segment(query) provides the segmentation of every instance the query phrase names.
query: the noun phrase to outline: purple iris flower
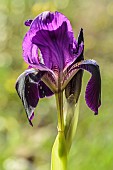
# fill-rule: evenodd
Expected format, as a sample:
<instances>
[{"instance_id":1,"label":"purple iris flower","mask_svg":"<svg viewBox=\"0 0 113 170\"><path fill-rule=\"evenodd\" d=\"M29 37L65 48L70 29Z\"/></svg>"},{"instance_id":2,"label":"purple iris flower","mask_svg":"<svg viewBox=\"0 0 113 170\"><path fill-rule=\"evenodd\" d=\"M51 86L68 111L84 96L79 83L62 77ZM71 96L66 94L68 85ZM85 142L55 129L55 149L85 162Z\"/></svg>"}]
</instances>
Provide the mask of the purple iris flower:
<instances>
[{"instance_id":1,"label":"purple iris flower","mask_svg":"<svg viewBox=\"0 0 113 170\"><path fill-rule=\"evenodd\" d=\"M87 85L85 95L85 99L88 106L95 114L98 114L98 109L101 104L101 82L99 66L97 65L96 61L92 60L84 60L83 51L84 53L84 48L83 29L81 29L77 40L74 38L74 34L69 20L62 14L58 12L51 12L47 11L40 14L33 20L26 20L25 25L30 27L24 38L23 43L23 55L24 59L29 65L28 69L19 76L16 83L16 88L17 92L23 103L29 121L32 125L31 121L34 115L34 111L37 105L40 98L51 96L51 95L65 91L65 95L67 99L73 94L75 102L77 102L80 94L83 70L89 71L92 75Z\"/></svg>"}]
</instances>

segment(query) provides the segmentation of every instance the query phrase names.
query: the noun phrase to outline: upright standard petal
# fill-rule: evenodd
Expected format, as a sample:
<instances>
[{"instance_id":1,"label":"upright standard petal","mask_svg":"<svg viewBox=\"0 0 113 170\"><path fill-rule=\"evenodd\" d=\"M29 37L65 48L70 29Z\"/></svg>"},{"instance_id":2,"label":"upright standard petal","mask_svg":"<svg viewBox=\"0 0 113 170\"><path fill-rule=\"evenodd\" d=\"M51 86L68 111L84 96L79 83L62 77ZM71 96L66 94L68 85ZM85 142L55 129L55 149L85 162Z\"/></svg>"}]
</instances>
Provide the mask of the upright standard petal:
<instances>
[{"instance_id":1,"label":"upright standard petal","mask_svg":"<svg viewBox=\"0 0 113 170\"><path fill-rule=\"evenodd\" d=\"M53 70L63 70L67 63L68 63L75 58L72 52L73 46L74 37L70 23L68 19L62 14L57 12L53 13L49 12L44 12L34 19L34 20L31 24L30 29L26 35L23 42L23 48L24 54L23 52L24 58L24 59L28 61L29 57L31 59L32 57L34 58L33 62L37 61L35 60L36 58L34 57L33 56L33 52L35 53L36 51L36 49L33 50L34 44L36 45L35 47L39 48L41 52L43 59L45 65L49 68ZM29 43L29 44L26 42L28 42L27 39L29 39ZM26 48L26 43L27 45L27 47ZM28 45L29 46L29 49L28 49ZM28 51L29 51L29 55L28 52Z\"/></svg>"},{"instance_id":2,"label":"upright standard petal","mask_svg":"<svg viewBox=\"0 0 113 170\"><path fill-rule=\"evenodd\" d=\"M72 62L72 66L73 64L78 62L82 60L84 60L84 41L83 30L82 27L78 36L77 42L74 43L76 43L75 46L76 47L73 51L73 53L75 57L75 59L73 63Z\"/></svg>"},{"instance_id":3,"label":"upright standard petal","mask_svg":"<svg viewBox=\"0 0 113 170\"><path fill-rule=\"evenodd\" d=\"M27 26L30 26L33 20L29 19L27 20L26 20L24 24Z\"/></svg>"},{"instance_id":4,"label":"upright standard petal","mask_svg":"<svg viewBox=\"0 0 113 170\"><path fill-rule=\"evenodd\" d=\"M68 31L71 32L72 32L72 28L69 20L62 14L56 11L57 12L54 12L46 11L42 13L37 16L33 21L31 25L30 30L33 33L31 34L36 34L37 31L42 30L46 30L51 31L56 30L61 26L63 22L66 22L67 23Z\"/></svg>"},{"instance_id":5,"label":"upright standard petal","mask_svg":"<svg viewBox=\"0 0 113 170\"><path fill-rule=\"evenodd\" d=\"M98 115L98 108L100 107L101 103L101 80L99 67L96 62L97 61L91 60L86 60L79 62L77 67L76 65L76 68L79 68L87 71L91 73L92 75L92 76L87 85L86 90L85 96L86 102L90 109L94 111L96 115L97 113Z\"/></svg>"},{"instance_id":6,"label":"upright standard petal","mask_svg":"<svg viewBox=\"0 0 113 170\"><path fill-rule=\"evenodd\" d=\"M68 63L64 70L66 71L67 70L72 70L70 69L74 66L73 65L82 60L84 60L84 41L83 30L81 27L80 33L79 33L77 41L75 40L74 39L74 44L72 52L74 56L74 59L69 62L71 63Z\"/></svg>"},{"instance_id":7,"label":"upright standard petal","mask_svg":"<svg viewBox=\"0 0 113 170\"><path fill-rule=\"evenodd\" d=\"M23 42L23 47L22 45L23 51L23 56L25 61L29 64L36 64L34 65L39 64L38 49L38 48L35 44L34 45L30 39L29 31L25 36Z\"/></svg>"},{"instance_id":8,"label":"upright standard petal","mask_svg":"<svg viewBox=\"0 0 113 170\"><path fill-rule=\"evenodd\" d=\"M84 41L83 30L82 27L78 36L77 44L77 48L78 52L77 50L78 55L76 61L77 62L83 60L84 60L84 54L83 56L84 50Z\"/></svg>"}]
</instances>

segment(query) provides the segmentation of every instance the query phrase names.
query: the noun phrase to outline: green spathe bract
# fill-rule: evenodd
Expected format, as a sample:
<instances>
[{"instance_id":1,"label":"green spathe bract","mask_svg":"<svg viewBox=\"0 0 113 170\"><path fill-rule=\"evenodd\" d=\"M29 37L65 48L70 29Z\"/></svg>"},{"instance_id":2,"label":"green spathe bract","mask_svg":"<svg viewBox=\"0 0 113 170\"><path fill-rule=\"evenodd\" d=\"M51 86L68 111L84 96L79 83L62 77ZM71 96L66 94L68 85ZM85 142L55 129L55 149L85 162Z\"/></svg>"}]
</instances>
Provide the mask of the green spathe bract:
<instances>
[{"instance_id":1,"label":"green spathe bract","mask_svg":"<svg viewBox=\"0 0 113 170\"><path fill-rule=\"evenodd\" d=\"M60 132L62 131L58 132L57 136L54 143L52 150L51 159L51 170L66 170L67 168L67 152L66 141L65 137L64 132Z\"/></svg>"},{"instance_id":2,"label":"green spathe bract","mask_svg":"<svg viewBox=\"0 0 113 170\"><path fill-rule=\"evenodd\" d=\"M65 135L66 143L67 151L68 153L71 147L72 143L72 142L74 138L76 131L78 121L79 111L79 100L78 103L74 104L74 103L69 104L71 103L67 103L67 108L66 110L67 114L65 126Z\"/></svg>"}]
</instances>

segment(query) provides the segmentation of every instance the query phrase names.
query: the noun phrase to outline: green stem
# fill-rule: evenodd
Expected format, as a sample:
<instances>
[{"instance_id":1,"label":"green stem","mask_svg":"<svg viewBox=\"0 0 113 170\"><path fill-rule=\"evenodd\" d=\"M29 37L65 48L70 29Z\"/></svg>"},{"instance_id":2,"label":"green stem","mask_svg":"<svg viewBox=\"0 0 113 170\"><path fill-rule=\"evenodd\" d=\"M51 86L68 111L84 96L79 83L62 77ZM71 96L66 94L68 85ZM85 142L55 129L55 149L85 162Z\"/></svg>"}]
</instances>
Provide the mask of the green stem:
<instances>
[{"instance_id":1,"label":"green stem","mask_svg":"<svg viewBox=\"0 0 113 170\"><path fill-rule=\"evenodd\" d=\"M64 122L63 109L63 91L61 91L55 94L57 107L57 111L58 115L57 113L58 119L58 131L62 131L63 133L64 129Z\"/></svg>"},{"instance_id":2,"label":"green stem","mask_svg":"<svg viewBox=\"0 0 113 170\"><path fill-rule=\"evenodd\" d=\"M56 138L52 149L51 160L51 170L67 170L67 156L66 141L64 133L64 122L63 107L63 91L59 91L59 92L55 94L57 106L58 116L58 133Z\"/></svg>"}]
</instances>

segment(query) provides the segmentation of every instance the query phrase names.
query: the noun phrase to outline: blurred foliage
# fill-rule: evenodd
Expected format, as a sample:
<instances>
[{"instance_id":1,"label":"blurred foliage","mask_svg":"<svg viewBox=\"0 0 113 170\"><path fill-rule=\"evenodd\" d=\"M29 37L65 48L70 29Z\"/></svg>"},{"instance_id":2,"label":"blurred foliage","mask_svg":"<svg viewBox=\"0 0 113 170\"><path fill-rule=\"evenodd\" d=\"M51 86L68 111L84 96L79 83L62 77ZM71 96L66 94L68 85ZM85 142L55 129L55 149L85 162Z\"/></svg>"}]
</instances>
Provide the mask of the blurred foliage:
<instances>
[{"instance_id":1,"label":"blurred foliage","mask_svg":"<svg viewBox=\"0 0 113 170\"><path fill-rule=\"evenodd\" d=\"M90 75L87 73L84 74L83 87L80 102L80 114L76 137L72 146L69 158L69 165L68 170L75 170L73 169L82 170L109 170L113 169L113 155L112 151L113 147L113 118L112 114L113 108L113 94L112 90L113 84L113 41L113 0L84 0L86 1L78 0L55 0L51 1L47 0L0 0L0 170L45 170L50 169L50 157L52 145L57 132L56 125L57 127L57 117L54 97L41 100L35 112L35 119L33 120L34 126L33 128L28 124L22 104L15 91L15 82L17 78L27 67L22 57L22 41L27 29L24 25L24 21L29 18L32 19L41 12L48 10L52 11L57 10L65 14L70 19L76 38L81 27L84 29L85 45L85 58L89 58L97 60L101 68L102 82L102 105L99 111L99 115L94 117L91 110L86 106L84 98L85 88Z\"/></svg>"}]
</instances>

